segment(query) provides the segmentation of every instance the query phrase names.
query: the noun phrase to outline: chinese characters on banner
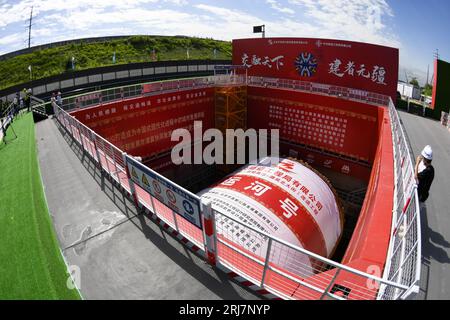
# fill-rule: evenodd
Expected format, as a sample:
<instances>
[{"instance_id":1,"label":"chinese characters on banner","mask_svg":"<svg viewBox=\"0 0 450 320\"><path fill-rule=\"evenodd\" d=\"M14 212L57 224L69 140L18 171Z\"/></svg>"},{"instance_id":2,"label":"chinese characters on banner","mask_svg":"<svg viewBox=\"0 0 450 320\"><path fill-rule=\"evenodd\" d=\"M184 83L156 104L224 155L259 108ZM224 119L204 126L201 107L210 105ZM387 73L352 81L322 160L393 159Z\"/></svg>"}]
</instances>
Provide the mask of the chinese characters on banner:
<instances>
[{"instance_id":1,"label":"chinese characters on banner","mask_svg":"<svg viewBox=\"0 0 450 320\"><path fill-rule=\"evenodd\" d=\"M269 105L269 127L280 130L281 137L301 143L324 146L336 149L343 149L345 144L348 120L342 117L321 112L309 111L298 108L291 108L274 105Z\"/></svg>"},{"instance_id":2,"label":"chinese characters on banner","mask_svg":"<svg viewBox=\"0 0 450 320\"><path fill-rule=\"evenodd\" d=\"M248 54L244 53L242 56L242 65L246 67L250 68L253 66L263 66L271 69L274 65L278 71L280 68L284 66L283 60L284 56L280 55L273 58L269 58L268 56L260 57L255 54L253 54L250 59Z\"/></svg>"},{"instance_id":3,"label":"chinese characters on banner","mask_svg":"<svg viewBox=\"0 0 450 320\"><path fill-rule=\"evenodd\" d=\"M371 162L375 154L377 145L377 119L378 114L377 108L365 108L363 103L343 100L335 97L283 90L264 88L250 88L248 92L248 112L249 116L248 121L248 126L257 129L280 129L280 139L295 145L312 147L367 163ZM335 163L323 165L335 169Z\"/></svg>"},{"instance_id":4,"label":"chinese characters on banner","mask_svg":"<svg viewBox=\"0 0 450 320\"><path fill-rule=\"evenodd\" d=\"M216 228L224 233L231 235L246 249L254 253L259 253L266 241L265 237L255 232L251 232L246 228L242 227L243 224L250 224L262 232L269 233L277 232L283 226L279 219L269 217L262 208L252 205L252 201L249 201L238 194L234 194L221 189L212 189L200 198L212 201L215 209L239 220L242 224L238 224L224 215L216 215Z\"/></svg>"},{"instance_id":5,"label":"chinese characters on banner","mask_svg":"<svg viewBox=\"0 0 450 320\"><path fill-rule=\"evenodd\" d=\"M372 44L338 40L330 40L306 38L255 38L253 39L241 39L233 40L233 64L246 66L248 76L282 79L291 79L364 91L389 96L395 101L396 96L399 66L399 49Z\"/></svg>"},{"instance_id":6,"label":"chinese characters on banner","mask_svg":"<svg viewBox=\"0 0 450 320\"><path fill-rule=\"evenodd\" d=\"M259 164L247 166L242 170L227 178L216 186L204 193L201 197L212 201L213 209L225 215L216 215L218 232L226 238L239 242L246 249L256 254L263 250L266 244L265 239L259 239L256 233L240 227L226 216L230 216L254 227L262 232L270 234L293 243L299 243L302 247L325 256L332 251L333 247L341 232L340 214L333 193L326 183L312 171L299 163L284 158L277 166L261 165L267 158Z\"/></svg>"},{"instance_id":7,"label":"chinese characters on banner","mask_svg":"<svg viewBox=\"0 0 450 320\"><path fill-rule=\"evenodd\" d=\"M341 78L345 76L360 77L364 78L369 79L373 82L382 85L387 85L385 82L386 75L386 71L385 67L375 65L370 73L366 68L366 64L359 64L359 67L357 67L354 61L348 61L345 67L340 59L335 59L333 62L329 63L329 73Z\"/></svg>"},{"instance_id":8,"label":"chinese characters on banner","mask_svg":"<svg viewBox=\"0 0 450 320\"><path fill-rule=\"evenodd\" d=\"M348 61L344 66L342 60L337 58L327 65L329 65L328 72L333 75L339 78L342 78L346 76L358 77L368 79L377 84L382 85L387 85L385 81L387 74L386 67L375 65L371 70L366 67L366 64L357 64L353 61ZM242 65L248 68L255 66L263 66L270 69L274 63L277 70L280 70L284 65L284 61L283 63L284 56L280 55L272 59L267 56L262 58L253 53L250 57L246 52L242 56Z\"/></svg>"},{"instance_id":9,"label":"chinese characters on banner","mask_svg":"<svg viewBox=\"0 0 450 320\"><path fill-rule=\"evenodd\" d=\"M143 157L149 157L169 149L175 143L170 140L173 129L183 128L193 132L193 121L203 121L205 129L213 126L213 91L209 89L202 89L147 97L137 98L103 105L78 111L73 114L80 120L119 148L131 154Z\"/></svg>"},{"instance_id":10,"label":"chinese characters on banner","mask_svg":"<svg viewBox=\"0 0 450 320\"><path fill-rule=\"evenodd\" d=\"M282 212L285 218L289 219L297 216L299 208L295 203L295 199L300 201L303 207L308 209L311 214L317 215L322 210L323 206L311 189L299 179L294 177L291 173L280 170L275 170L271 167L259 166L250 165L240 174L247 176L252 176L256 178L260 178L270 182L269 184L263 181L246 179L244 176L233 176L224 181L221 185L227 187L235 186L239 182L243 183L243 188L247 193L251 193L255 197L260 197L266 194L274 194L278 192L270 185L278 184L285 189L290 191L290 196L278 198L278 212ZM245 184L246 180L249 182Z\"/></svg>"}]
</instances>

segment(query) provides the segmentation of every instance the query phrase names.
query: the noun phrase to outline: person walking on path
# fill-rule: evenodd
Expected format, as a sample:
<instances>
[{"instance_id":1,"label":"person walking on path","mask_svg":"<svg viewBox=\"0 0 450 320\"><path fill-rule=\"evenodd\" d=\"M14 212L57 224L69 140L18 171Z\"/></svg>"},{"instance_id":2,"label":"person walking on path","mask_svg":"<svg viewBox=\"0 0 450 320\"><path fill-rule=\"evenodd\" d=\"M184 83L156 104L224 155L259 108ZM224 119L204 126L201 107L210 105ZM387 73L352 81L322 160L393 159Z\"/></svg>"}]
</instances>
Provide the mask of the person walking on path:
<instances>
[{"instance_id":1,"label":"person walking on path","mask_svg":"<svg viewBox=\"0 0 450 320\"><path fill-rule=\"evenodd\" d=\"M19 100L20 94L18 93L17 92L13 100L13 116L15 117L17 114L19 107Z\"/></svg>"},{"instance_id":2,"label":"person walking on path","mask_svg":"<svg viewBox=\"0 0 450 320\"><path fill-rule=\"evenodd\" d=\"M23 98L21 94L19 94L19 112L21 112L21 111L24 107L24 102Z\"/></svg>"},{"instance_id":3,"label":"person walking on path","mask_svg":"<svg viewBox=\"0 0 450 320\"><path fill-rule=\"evenodd\" d=\"M50 100L52 105L55 103L56 103L56 96L55 92L53 92Z\"/></svg>"},{"instance_id":4,"label":"person walking on path","mask_svg":"<svg viewBox=\"0 0 450 320\"><path fill-rule=\"evenodd\" d=\"M422 151L421 154L417 158L415 168L415 175L416 181L418 185L418 194L420 202L424 202L428 199L429 195L429 191L432 183L434 179L434 167L432 166L433 152L431 146L427 145Z\"/></svg>"},{"instance_id":5,"label":"person walking on path","mask_svg":"<svg viewBox=\"0 0 450 320\"><path fill-rule=\"evenodd\" d=\"M31 102L31 95L30 88L28 91L25 87L23 90L24 94L24 98L25 104L26 107L28 112L30 112Z\"/></svg>"},{"instance_id":6,"label":"person walking on path","mask_svg":"<svg viewBox=\"0 0 450 320\"><path fill-rule=\"evenodd\" d=\"M57 105L60 107L62 107L62 100L61 93L62 92L58 91L56 98Z\"/></svg>"}]
</instances>

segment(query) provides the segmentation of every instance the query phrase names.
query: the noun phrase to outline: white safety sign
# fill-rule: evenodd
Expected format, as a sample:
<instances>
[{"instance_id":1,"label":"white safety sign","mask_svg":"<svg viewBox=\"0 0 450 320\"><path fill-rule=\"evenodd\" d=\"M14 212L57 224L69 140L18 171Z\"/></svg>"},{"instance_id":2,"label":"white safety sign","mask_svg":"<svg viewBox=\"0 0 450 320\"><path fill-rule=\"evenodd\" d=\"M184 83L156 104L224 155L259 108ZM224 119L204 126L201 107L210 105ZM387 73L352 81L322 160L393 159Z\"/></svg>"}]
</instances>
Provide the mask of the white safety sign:
<instances>
[{"instance_id":1,"label":"white safety sign","mask_svg":"<svg viewBox=\"0 0 450 320\"><path fill-rule=\"evenodd\" d=\"M200 213L200 201L199 197L193 194L164 177L127 155L126 158L126 163L133 182L149 193L154 197L178 214L202 230L202 225Z\"/></svg>"}]
</instances>

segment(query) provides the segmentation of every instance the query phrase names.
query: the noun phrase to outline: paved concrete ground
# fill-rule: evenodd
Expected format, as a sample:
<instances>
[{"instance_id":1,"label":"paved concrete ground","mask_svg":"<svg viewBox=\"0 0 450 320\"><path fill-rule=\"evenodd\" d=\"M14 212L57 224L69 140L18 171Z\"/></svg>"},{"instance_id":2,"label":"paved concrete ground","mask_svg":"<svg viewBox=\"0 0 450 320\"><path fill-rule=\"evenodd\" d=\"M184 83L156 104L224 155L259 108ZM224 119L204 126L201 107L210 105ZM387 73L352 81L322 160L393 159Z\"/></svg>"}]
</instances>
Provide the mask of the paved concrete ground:
<instances>
[{"instance_id":1,"label":"paved concrete ground","mask_svg":"<svg viewBox=\"0 0 450 320\"><path fill-rule=\"evenodd\" d=\"M87 156L84 156L77 144L56 125L56 121L51 119L36 123L36 131L39 159L44 186L49 208L61 247L69 265L79 266L81 273L81 293L85 299L259 299L257 296L229 280L223 272L211 268L198 257L184 247L145 216L137 216L133 204L105 178Z\"/></svg>"},{"instance_id":2,"label":"paved concrete ground","mask_svg":"<svg viewBox=\"0 0 450 320\"><path fill-rule=\"evenodd\" d=\"M450 299L450 210L449 206L450 186L450 133L439 122L404 112L400 112L400 116L409 137L410 143L415 157L419 154L425 145L430 144L434 152L433 165L435 169L435 179L431 188L430 196L421 211L422 225L422 264L421 291L417 299Z\"/></svg>"}]
</instances>

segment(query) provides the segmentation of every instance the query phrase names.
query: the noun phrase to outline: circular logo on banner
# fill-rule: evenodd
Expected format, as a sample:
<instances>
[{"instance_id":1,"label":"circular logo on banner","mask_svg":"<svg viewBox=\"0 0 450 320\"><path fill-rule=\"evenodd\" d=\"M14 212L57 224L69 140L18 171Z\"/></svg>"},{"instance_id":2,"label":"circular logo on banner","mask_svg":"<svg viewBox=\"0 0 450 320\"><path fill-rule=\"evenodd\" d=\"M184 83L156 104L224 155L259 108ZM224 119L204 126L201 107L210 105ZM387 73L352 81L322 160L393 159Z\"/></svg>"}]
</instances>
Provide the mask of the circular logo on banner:
<instances>
[{"instance_id":1,"label":"circular logo on banner","mask_svg":"<svg viewBox=\"0 0 450 320\"><path fill-rule=\"evenodd\" d=\"M317 71L318 65L317 59L310 53L304 52L299 54L294 63L296 69L300 76L305 77L310 77L314 75Z\"/></svg>"},{"instance_id":2,"label":"circular logo on banner","mask_svg":"<svg viewBox=\"0 0 450 320\"><path fill-rule=\"evenodd\" d=\"M159 184L155 181L152 182L153 187L156 192L156 193L160 194L161 192L161 188Z\"/></svg>"},{"instance_id":3,"label":"circular logo on banner","mask_svg":"<svg viewBox=\"0 0 450 320\"><path fill-rule=\"evenodd\" d=\"M166 190L166 194L168 198L168 200L172 203L176 203L176 198L174 194L171 190Z\"/></svg>"},{"instance_id":4,"label":"circular logo on banner","mask_svg":"<svg viewBox=\"0 0 450 320\"><path fill-rule=\"evenodd\" d=\"M189 214L189 215L193 215L194 213L194 209L191 203L186 200L184 200L183 203L183 205L185 212Z\"/></svg>"}]
</instances>

